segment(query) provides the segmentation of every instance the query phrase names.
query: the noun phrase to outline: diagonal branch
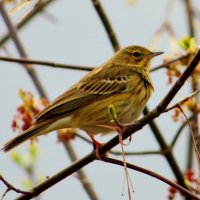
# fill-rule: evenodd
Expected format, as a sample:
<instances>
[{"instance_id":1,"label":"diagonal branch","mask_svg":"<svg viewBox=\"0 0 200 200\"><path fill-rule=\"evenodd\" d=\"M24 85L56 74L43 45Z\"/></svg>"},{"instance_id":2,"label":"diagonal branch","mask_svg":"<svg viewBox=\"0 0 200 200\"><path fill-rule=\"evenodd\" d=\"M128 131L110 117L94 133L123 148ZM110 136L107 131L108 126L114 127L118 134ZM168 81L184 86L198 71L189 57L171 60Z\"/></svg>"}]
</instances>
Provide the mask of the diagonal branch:
<instances>
[{"instance_id":1,"label":"diagonal branch","mask_svg":"<svg viewBox=\"0 0 200 200\"><path fill-rule=\"evenodd\" d=\"M139 172L155 178L175 188L185 195L194 199L198 200L200 199L199 197L188 190L184 188L178 184L173 182L166 178L154 172L138 166L128 163L126 163L128 168L132 169ZM123 166L123 161L122 161L115 159L105 157L103 160L103 161L113 164L121 166Z\"/></svg>"},{"instance_id":2,"label":"diagonal branch","mask_svg":"<svg viewBox=\"0 0 200 200\"><path fill-rule=\"evenodd\" d=\"M5 24L6 24L11 37L14 42L15 45L21 57L28 57L26 52L18 36L16 28L13 25L5 9L2 1L0 1L0 8L1 14L4 20ZM23 65L26 71L29 75L33 82L39 92L41 96L42 97L46 98L47 96L45 91L42 85L39 80L35 70L29 65Z\"/></svg>"},{"instance_id":3,"label":"diagonal branch","mask_svg":"<svg viewBox=\"0 0 200 200\"><path fill-rule=\"evenodd\" d=\"M194 57L186 69L167 94L159 104L158 106L145 116L139 120L138 120L133 124L127 125L123 130L123 139L127 138L128 137L132 134L141 129L147 124L156 118L160 116L169 104L173 98L180 89L191 74L200 60L200 50L198 50ZM30 195L23 195L16 199L18 200L25 200L30 199L38 195L49 188L78 170L92 162L96 159L96 151L93 151L93 152L89 154L81 159L74 162L69 166L47 180L33 188ZM119 143L119 139L117 135L115 137L101 147L98 152L103 155L104 154ZM184 186L186 185L181 183L179 183Z\"/></svg>"},{"instance_id":4,"label":"diagonal branch","mask_svg":"<svg viewBox=\"0 0 200 200\"><path fill-rule=\"evenodd\" d=\"M83 170L79 170L77 174L79 179L81 182L83 187L87 193L91 200L99 200L99 198L94 190L93 185L91 183ZM70 156L71 161L73 162L77 160L78 160L78 158L70 141L66 142L68 143L64 143L64 147L66 148L67 152Z\"/></svg>"},{"instance_id":5,"label":"diagonal branch","mask_svg":"<svg viewBox=\"0 0 200 200\"><path fill-rule=\"evenodd\" d=\"M166 109L165 110L164 112L167 112L175 108L180 107L181 104L185 103L185 102L199 94L200 90L199 88L198 90L197 90L191 94L187 96L178 102Z\"/></svg>"},{"instance_id":6,"label":"diagonal branch","mask_svg":"<svg viewBox=\"0 0 200 200\"><path fill-rule=\"evenodd\" d=\"M35 9L28 13L28 15L26 15L26 17L21 20L16 26L17 29L20 29L25 25L32 19L36 16L37 16L38 13L43 11L44 9L45 8L52 3L56 1L54 0L47 0L45 1L41 1L39 5L38 4L37 9ZM0 46L1 46L10 39L10 34L8 33L6 34L1 38L0 39Z\"/></svg>"},{"instance_id":7,"label":"diagonal branch","mask_svg":"<svg viewBox=\"0 0 200 200\"><path fill-rule=\"evenodd\" d=\"M12 185L6 180L5 179L1 174L0 176L0 181L1 181L5 184L7 188L5 193L3 194L2 198L2 200L4 196L5 198L5 196L8 192L12 190L16 192L17 193L26 194L27 195L31 193L17 188L16 188Z\"/></svg>"},{"instance_id":8,"label":"diagonal branch","mask_svg":"<svg viewBox=\"0 0 200 200\"><path fill-rule=\"evenodd\" d=\"M187 121L184 121L179 128L174 137L172 141L170 146L172 147L170 148L173 148L178 140L179 137L183 130L186 126L188 123ZM190 117L189 120L190 122L192 119L192 117Z\"/></svg>"},{"instance_id":9,"label":"diagonal branch","mask_svg":"<svg viewBox=\"0 0 200 200\"><path fill-rule=\"evenodd\" d=\"M110 22L107 17L106 13L105 13L103 8L99 0L91 0L94 7L101 20L101 22L102 22L108 36L109 40L110 41L113 48L115 52L119 50L120 48L120 46L118 40L112 27Z\"/></svg>"}]
</instances>

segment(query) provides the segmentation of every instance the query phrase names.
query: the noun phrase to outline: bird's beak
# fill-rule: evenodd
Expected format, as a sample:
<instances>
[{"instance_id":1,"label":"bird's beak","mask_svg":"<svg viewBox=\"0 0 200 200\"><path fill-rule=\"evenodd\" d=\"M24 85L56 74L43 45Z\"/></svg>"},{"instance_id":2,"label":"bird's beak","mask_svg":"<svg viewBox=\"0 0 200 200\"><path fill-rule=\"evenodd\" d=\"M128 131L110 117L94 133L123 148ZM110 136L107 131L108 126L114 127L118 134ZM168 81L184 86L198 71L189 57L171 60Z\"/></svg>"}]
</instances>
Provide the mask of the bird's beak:
<instances>
[{"instance_id":1,"label":"bird's beak","mask_svg":"<svg viewBox=\"0 0 200 200\"><path fill-rule=\"evenodd\" d=\"M152 52L149 54L145 56L151 58L152 58L159 55L163 54L165 52Z\"/></svg>"}]
</instances>

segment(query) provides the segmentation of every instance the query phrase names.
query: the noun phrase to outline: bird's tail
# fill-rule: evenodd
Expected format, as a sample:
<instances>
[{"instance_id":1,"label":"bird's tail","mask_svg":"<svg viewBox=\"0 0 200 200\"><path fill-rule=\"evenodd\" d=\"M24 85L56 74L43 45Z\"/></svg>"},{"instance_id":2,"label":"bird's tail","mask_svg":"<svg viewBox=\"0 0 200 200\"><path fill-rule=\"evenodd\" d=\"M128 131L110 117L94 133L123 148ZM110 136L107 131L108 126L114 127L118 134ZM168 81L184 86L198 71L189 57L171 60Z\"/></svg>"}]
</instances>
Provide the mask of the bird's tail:
<instances>
[{"instance_id":1,"label":"bird's tail","mask_svg":"<svg viewBox=\"0 0 200 200\"><path fill-rule=\"evenodd\" d=\"M48 128L48 124L46 123L41 123L37 124L28 129L21 134L7 142L3 147L1 150L5 150L3 151L7 152L14 148L20 144L24 142L28 139L33 138L31 137L38 136L44 134L48 132L46 129L47 126Z\"/></svg>"}]
</instances>

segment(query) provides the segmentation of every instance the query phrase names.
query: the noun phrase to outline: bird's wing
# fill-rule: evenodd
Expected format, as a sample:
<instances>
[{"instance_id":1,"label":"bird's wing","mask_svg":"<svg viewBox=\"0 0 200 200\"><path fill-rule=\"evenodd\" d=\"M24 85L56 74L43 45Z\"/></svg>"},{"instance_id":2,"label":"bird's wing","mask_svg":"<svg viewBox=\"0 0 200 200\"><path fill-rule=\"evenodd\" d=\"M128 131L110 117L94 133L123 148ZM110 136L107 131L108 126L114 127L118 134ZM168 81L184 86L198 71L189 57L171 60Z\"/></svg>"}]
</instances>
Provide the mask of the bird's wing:
<instances>
[{"instance_id":1,"label":"bird's wing","mask_svg":"<svg viewBox=\"0 0 200 200\"><path fill-rule=\"evenodd\" d=\"M98 95L87 95L82 92L77 90L76 85L74 85L74 86L61 95L52 102L43 110L37 115L36 114L35 119L36 123L38 123L45 120L53 117L54 116L63 115L61 114L65 113L69 112L77 108L85 105L92 102L93 100L98 98Z\"/></svg>"},{"instance_id":2,"label":"bird's wing","mask_svg":"<svg viewBox=\"0 0 200 200\"><path fill-rule=\"evenodd\" d=\"M56 99L46 108L36 116L36 122L39 122L45 120L54 116L58 116L64 114L66 114L85 105L89 104L95 101L101 100L101 99L116 93L122 93L126 91L127 87L127 82L128 76L117 74L114 76L110 77L106 74L106 72L104 76L90 76L92 77L87 79L83 78L81 81L74 85L70 88L63 94Z\"/></svg>"}]
</instances>

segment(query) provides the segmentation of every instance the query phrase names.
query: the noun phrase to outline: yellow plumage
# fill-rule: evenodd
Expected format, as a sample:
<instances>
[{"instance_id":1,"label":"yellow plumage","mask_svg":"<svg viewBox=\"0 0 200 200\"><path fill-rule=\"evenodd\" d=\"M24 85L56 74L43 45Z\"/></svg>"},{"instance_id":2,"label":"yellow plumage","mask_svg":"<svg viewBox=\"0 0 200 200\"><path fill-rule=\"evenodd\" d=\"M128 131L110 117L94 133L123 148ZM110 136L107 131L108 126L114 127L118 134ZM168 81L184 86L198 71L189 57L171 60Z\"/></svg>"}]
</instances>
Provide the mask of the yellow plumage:
<instances>
[{"instance_id":1,"label":"yellow plumage","mask_svg":"<svg viewBox=\"0 0 200 200\"><path fill-rule=\"evenodd\" d=\"M104 134L110 132L111 130L99 125L111 125L108 109L109 104L114 104L119 122L124 123L131 123L139 117L145 106L153 91L153 87L149 72L150 64L152 58L163 53L161 52L152 52L143 47L137 46L129 46L119 51L110 59L105 63L91 71L78 82L70 88L63 94L56 99L46 108L36 116L35 121L32 127L7 143L3 148L6 152L28 139L32 137L44 134L62 128L79 128L86 131L91 136L99 133Z\"/></svg>"}]
</instances>

